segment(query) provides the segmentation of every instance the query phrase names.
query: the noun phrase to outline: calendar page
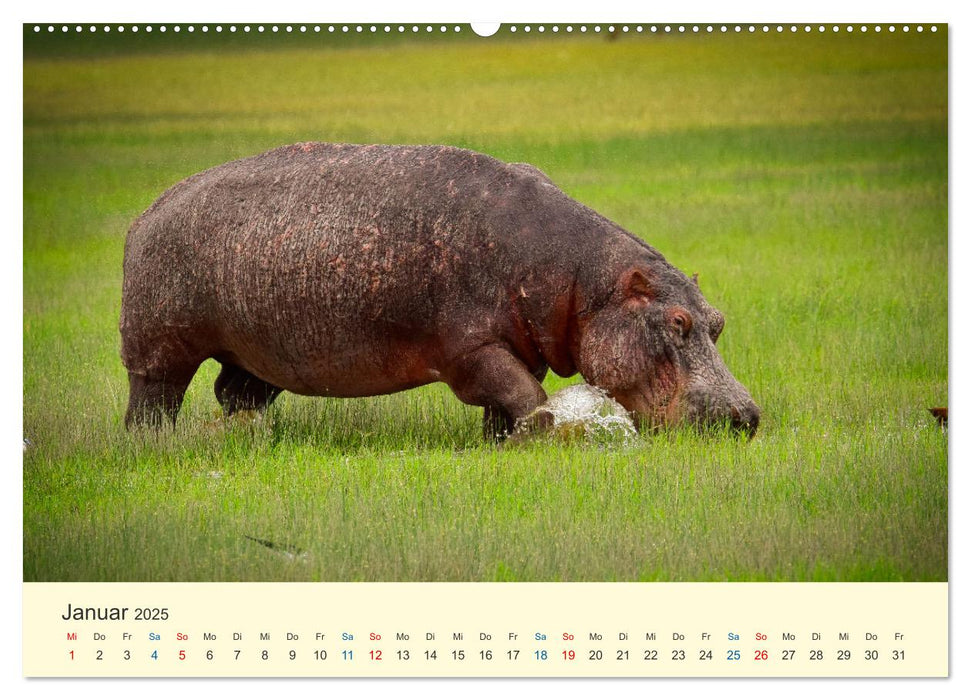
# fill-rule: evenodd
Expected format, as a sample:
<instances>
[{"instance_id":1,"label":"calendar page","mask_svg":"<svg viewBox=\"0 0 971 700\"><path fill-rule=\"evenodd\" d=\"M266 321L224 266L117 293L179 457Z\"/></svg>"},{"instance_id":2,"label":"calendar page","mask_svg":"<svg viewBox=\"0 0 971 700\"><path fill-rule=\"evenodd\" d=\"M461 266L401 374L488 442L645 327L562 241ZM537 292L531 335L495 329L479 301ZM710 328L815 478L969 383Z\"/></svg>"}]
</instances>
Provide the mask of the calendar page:
<instances>
[{"instance_id":1,"label":"calendar page","mask_svg":"<svg viewBox=\"0 0 971 700\"><path fill-rule=\"evenodd\" d=\"M949 26L931 22L821 23L540 22L491 24L370 22L56 23L23 23L23 669L25 677L528 678L947 678L949 668L948 467Z\"/></svg>"}]
</instances>

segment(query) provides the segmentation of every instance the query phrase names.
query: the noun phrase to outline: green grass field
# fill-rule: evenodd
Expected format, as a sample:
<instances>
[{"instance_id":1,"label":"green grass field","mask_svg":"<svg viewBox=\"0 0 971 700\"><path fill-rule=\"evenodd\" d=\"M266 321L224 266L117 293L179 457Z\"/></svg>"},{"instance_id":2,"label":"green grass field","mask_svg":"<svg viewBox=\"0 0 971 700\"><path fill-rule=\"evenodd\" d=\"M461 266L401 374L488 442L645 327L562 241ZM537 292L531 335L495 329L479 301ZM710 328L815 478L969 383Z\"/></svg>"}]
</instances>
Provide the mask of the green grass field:
<instances>
[{"instance_id":1,"label":"green grass field","mask_svg":"<svg viewBox=\"0 0 971 700\"><path fill-rule=\"evenodd\" d=\"M24 32L24 434L34 443L24 454L24 580L540 580L791 580L947 580L947 439L925 409L948 402L947 34L840 34L582 37L572 36L408 39L287 37L105 39ZM211 389L217 365L207 361L191 386L175 433L127 435L121 423L128 393L118 331L123 243L127 227L165 188L194 172L286 143L305 140L456 144L541 167L568 193L646 239L688 274L699 272L703 291L729 320L719 345L728 365L763 408L762 427L751 443L684 432L642 437L632 446L536 444L501 450L480 443L480 411L460 404L442 384L376 399L340 400L283 396L261 421L222 421ZM272 550L248 538L266 539L292 548ZM550 377L550 392L578 380Z\"/></svg>"}]
</instances>

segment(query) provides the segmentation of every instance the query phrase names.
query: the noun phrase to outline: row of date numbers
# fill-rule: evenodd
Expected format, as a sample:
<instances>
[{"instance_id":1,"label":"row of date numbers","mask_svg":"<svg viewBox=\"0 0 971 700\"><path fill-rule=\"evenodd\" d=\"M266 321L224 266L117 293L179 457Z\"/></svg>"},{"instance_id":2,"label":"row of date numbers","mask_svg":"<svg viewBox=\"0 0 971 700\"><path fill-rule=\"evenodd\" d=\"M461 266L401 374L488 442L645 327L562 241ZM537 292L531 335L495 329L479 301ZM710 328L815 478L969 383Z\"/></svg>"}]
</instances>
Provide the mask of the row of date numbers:
<instances>
[{"instance_id":1,"label":"row of date numbers","mask_svg":"<svg viewBox=\"0 0 971 700\"><path fill-rule=\"evenodd\" d=\"M596 662L607 660L611 656L598 648L587 651L586 660ZM786 662L797 658L797 649L781 649L776 654L776 658ZM585 657L571 649L560 651L559 659L565 661L575 661ZM729 662L742 662L743 656L741 649L727 649L725 659ZM544 649L533 650L533 659L537 661L547 661L557 657ZM676 662L686 661L690 656L685 649L672 649L670 660ZM838 649L833 652L837 661L849 661L854 658L851 649ZM643 661L659 661L662 657L657 649L645 649L642 655ZM754 650L753 661L760 662L770 661L772 656L767 649ZM364 659L377 662L385 661L384 650L370 650ZM712 649L699 649L697 658L700 662L713 661L715 657ZM861 657L867 661L878 661L881 657L878 649L865 649ZM822 649L807 650L809 661L823 661L827 658ZM464 661L467 657L465 649L457 649L450 652L451 661ZM312 654L315 661L326 661L330 657L326 649L315 649ZM397 650L394 658L403 662L411 660L411 650ZM343 661L353 661L355 657L354 650L341 650L337 658ZM890 658L895 661L905 661L905 649L890 650ZM632 658L629 650L617 650L614 659L618 661L628 661ZM479 660L492 661L495 657L491 649L479 650ZM439 657L437 650L424 650L425 661L436 661ZM506 650L506 656L509 661L520 660L520 650ZM229 652L233 661L240 661L243 656L243 650L235 649ZM270 650L265 649L256 653L259 660L270 661ZM206 661L214 661L217 657L216 651L209 649L204 654ZM122 650L121 659L128 662L134 658L131 650ZM298 658L297 651L292 649L283 658L296 662ZM178 650L176 657L180 662L189 659L186 650ZM98 649L94 652L96 662L105 660L104 650ZM161 658L156 648L148 654L149 658L156 661ZM75 650L69 650L70 659L75 660Z\"/></svg>"}]
</instances>

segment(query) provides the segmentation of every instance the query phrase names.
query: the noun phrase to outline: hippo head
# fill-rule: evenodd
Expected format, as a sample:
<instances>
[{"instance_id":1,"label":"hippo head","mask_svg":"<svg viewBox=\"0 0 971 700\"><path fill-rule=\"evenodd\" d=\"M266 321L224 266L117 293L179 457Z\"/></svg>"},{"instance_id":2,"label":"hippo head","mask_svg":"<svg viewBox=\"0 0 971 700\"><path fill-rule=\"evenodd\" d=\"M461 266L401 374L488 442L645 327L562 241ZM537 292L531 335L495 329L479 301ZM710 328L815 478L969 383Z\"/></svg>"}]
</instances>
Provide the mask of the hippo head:
<instances>
[{"instance_id":1,"label":"hippo head","mask_svg":"<svg viewBox=\"0 0 971 700\"><path fill-rule=\"evenodd\" d=\"M760 420L760 410L746 389L731 374L715 346L725 324L724 316L704 299L695 278L690 279L661 259L626 266L603 298L585 313L580 323L579 369L588 382L602 388L638 418L641 427L653 428L683 423L704 427L725 424L749 436L754 435Z\"/></svg>"}]
</instances>

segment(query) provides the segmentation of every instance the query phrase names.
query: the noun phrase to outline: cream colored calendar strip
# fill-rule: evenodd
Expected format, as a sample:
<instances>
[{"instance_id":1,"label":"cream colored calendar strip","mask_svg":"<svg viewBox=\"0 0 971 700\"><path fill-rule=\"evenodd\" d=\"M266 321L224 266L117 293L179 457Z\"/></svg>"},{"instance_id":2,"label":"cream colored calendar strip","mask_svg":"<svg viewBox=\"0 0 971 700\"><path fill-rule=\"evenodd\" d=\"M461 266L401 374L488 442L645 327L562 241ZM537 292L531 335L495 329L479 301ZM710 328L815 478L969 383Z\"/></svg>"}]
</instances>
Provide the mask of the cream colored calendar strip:
<instances>
[{"instance_id":1,"label":"cream colored calendar strip","mask_svg":"<svg viewBox=\"0 0 971 700\"><path fill-rule=\"evenodd\" d=\"M946 583L534 583L170 583L24 583L23 590L24 675L29 676L483 676L502 677L525 676L721 676L946 676L948 672L948 587Z\"/></svg>"}]
</instances>

